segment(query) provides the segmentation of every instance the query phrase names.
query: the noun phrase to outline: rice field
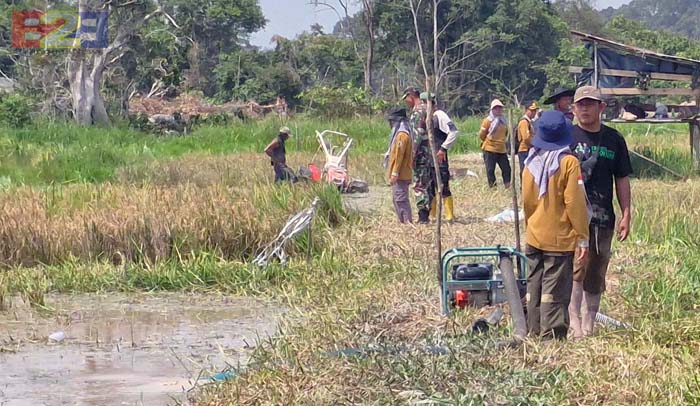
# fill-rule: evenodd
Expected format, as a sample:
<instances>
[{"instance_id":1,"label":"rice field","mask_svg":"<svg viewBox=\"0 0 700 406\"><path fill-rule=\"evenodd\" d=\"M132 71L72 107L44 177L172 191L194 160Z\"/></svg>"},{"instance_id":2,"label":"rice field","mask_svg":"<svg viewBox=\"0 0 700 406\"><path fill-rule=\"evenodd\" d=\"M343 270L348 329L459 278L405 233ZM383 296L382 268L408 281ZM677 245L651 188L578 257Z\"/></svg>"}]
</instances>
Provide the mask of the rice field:
<instances>
[{"instance_id":1,"label":"rice field","mask_svg":"<svg viewBox=\"0 0 700 406\"><path fill-rule=\"evenodd\" d=\"M358 142L350 157L352 175L368 180L372 189L371 210L358 213L345 208L337 191L306 185L272 185L270 164L258 153L276 133L277 121L235 123L228 127L206 127L184 136L156 137L121 128L97 132L56 123L0 134L0 309L11 309L12 300L24 300L48 312L42 297L50 292L208 291L258 296L291 309L278 337L258 341L253 355L256 367L228 382L206 386L191 394L197 405L446 404L532 405L572 404L700 404L700 253L700 181L691 173L686 126L620 125L630 147L689 177L679 181L635 159L633 234L628 242L616 245L603 312L632 325L626 332L601 329L596 338L564 343L531 341L518 348L501 348L496 344L510 333L506 324L487 335L471 335L471 324L479 313L470 309L447 319L441 316L433 262L433 228L396 225L380 163L388 137L388 127L380 118L330 122L301 118L288 124L297 135L288 145L293 169L313 161L317 146L313 137L314 129L333 128L350 133ZM472 169L478 177L458 176L453 182L458 223L445 227L442 247L514 244L512 227L482 221L509 205L510 195L502 189L487 189L475 134L480 120L473 118L457 123L465 133L450 161L462 173ZM253 254L274 237L286 218L320 195L324 203L313 228L312 257L307 259L309 241L303 235L289 248L293 259L288 266L260 269L247 264ZM333 351L361 348L360 355L336 356Z\"/></svg>"}]
</instances>

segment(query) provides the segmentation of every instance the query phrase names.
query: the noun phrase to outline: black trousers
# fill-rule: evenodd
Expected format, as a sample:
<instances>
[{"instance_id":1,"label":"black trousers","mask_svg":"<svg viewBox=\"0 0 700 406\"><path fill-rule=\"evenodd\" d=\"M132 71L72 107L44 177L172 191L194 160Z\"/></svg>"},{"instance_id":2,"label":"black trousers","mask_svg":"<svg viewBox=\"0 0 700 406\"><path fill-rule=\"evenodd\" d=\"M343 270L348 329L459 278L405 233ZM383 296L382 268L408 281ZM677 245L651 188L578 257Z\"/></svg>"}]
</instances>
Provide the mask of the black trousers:
<instances>
[{"instance_id":1,"label":"black trousers","mask_svg":"<svg viewBox=\"0 0 700 406\"><path fill-rule=\"evenodd\" d=\"M497 164L501 171L504 185L510 185L511 181L511 167L506 153L496 153L485 151L483 153L483 158L485 163L488 183L490 188L496 186L496 180L495 169Z\"/></svg>"},{"instance_id":2,"label":"black trousers","mask_svg":"<svg viewBox=\"0 0 700 406\"><path fill-rule=\"evenodd\" d=\"M528 156L528 152L518 152L519 163L520 169L520 176L522 180L522 175L524 170L525 164L525 160L526 160Z\"/></svg>"}]
</instances>

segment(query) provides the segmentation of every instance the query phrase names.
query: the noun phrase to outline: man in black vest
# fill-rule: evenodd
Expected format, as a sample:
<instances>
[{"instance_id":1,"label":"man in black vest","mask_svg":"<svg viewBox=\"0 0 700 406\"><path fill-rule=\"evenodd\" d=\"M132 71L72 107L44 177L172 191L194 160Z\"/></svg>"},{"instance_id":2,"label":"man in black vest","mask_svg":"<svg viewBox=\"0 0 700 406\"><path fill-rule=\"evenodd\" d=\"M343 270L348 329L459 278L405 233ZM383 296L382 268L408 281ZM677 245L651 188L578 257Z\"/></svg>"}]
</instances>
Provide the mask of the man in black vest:
<instances>
[{"instance_id":1,"label":"man in black vest","mask_svg":"<svg viewBox=\"0 0 700 406\"><path fill-rule=\"evenodd\" d=\"M420 96L422 100L427 101L429 96L433 101L433 115L432 120L425 120L429 123L432 121L434 141L442 184L442 195L445 211L445 218L448 223L454 221L454 204L449 185L450 175L448 156L448 152L457 140L458 132L457 128L449 116L442 110L437 107L434 101L434 95L423 92ZM433 191L431 194L431 208L430 215L435 217L437 201L435 199L437 185L433 185Z\"/></svg>"},{"instance_id":2,"label":"man in black vest","mask_svg":"<svg viewBox=\"0 0 700 406\"><path fill-rule=\"evenodd\" d=\"M278 136L266 146L264 153L270 157L274 172L275 178L274 177L275 182L280 182L289 180L293 180L294 176L288 168L286 164L286 156L285 141L291 137L290 129L287 127L280 128Z\"/></svg>"}]
</instances>

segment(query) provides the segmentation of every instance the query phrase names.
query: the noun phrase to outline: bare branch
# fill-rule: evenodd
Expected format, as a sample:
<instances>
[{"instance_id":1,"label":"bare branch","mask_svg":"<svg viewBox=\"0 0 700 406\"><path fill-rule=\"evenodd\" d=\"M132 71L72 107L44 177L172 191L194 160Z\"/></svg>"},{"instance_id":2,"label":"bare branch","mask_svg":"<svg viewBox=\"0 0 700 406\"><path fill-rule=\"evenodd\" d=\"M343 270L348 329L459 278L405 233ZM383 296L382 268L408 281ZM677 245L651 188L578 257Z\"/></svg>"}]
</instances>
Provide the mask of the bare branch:
<instances>
[{"instance_id":1,"label":"bare branch","mask_svg":"<svg viewBox=\"0 0 700 406\"><path fill-rule=\"evenodd\" d=\"M179 26L176 22L173 17L168 14L168 13L163 11L162 13L167 20L175 27L179 29L183 28Z\"/></svg>"},{"instance_id":2,"label":"bare branch","mask_svg":"<svg viewBox=\"0 0 700 406\"><path fill-rule=\"evenodd\" d=\"M428 75L428 72L424 54L422 43L422 39L420 34L420 30L418 22L417 11L420 7L422 0L415 0L418 2L414 4L414 0L409 0L410 4L411 12L413 19L414 26L416 38L418 43L419 51L420 58L424 73L427 79Z\"/></svg>"},{"instance_id":3,"label":"bare branch","mask_svg":"<svg viewBox=\"0 0 700 406\"><path fill-rule=\"evenodd\" d=\"M135 0L131 0L124 3L114 5L113 7L121 8L122 7L126 7L130 5L136 4L139 1ZM111 1L110 2L111 4Z\"/></svg>"}]
</instances>

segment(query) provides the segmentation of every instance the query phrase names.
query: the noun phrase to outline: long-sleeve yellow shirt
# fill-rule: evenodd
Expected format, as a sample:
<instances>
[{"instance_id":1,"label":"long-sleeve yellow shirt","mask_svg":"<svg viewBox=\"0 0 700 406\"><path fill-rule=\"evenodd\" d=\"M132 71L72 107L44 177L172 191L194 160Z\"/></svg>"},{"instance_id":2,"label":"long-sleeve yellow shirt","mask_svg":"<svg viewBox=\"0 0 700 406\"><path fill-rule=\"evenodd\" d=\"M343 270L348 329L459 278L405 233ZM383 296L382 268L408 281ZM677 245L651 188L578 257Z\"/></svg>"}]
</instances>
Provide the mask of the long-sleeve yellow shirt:
<instances>
[{"instance_id":1,"label":"long-sleeve yellow shirt","mask_svg":"<svg viewBox=\"0 0 700 406\"><path fill-rule=\"evenodd\" d=\"M518 133L519 147L518 152L528 152L531 147L532 138L534 137L533 131L533 127L530 121L525 118L521 118L517 128Z\"/></svg>"},{"instance_id":2,"label":"long-sleeve yellow shirt","mask_svg":"<svg viewBox=\"0 0 700 406\"><path fill-rule=\"evenodd\" d=\"M523 173L522 185L523 201L527 230L526 243L543 251L556 252L574 252L578 242L589 240L589 223L584 184L581 175L579 161L574 155L565 155L560 162L560 169L549 179L547 193L539 198L539 188L533 176L526 167Z\"/></svg>"},{"instance_id":3,"label":"long-sleeve yellow shirt","mask_svg":"<svg viewBox=\"0 0 700 406\"><path fill-rule=\"evenodd\" d=\"M482 123L479 133L479 136L482 141L482 150L487 152L502 153L507 153L506 147L507 129L505 125L499 125L494 132L491 138L488 138L489 129L491 125L491 120L487 117Z\"/></svg>"},{"instance_id":4,"label":"long-sleeve yellow shirt","mask_svg":"<svg viewBox=\"0 0 700 406\"><path fill-rule=\"evenodd\" d=\"M399 131L391 147L390 156L388 166L389 177L397 175L399 180L411 180L413 171L412 167L413 163L413 150L411 140L409 134L404 131Z\"/></svg>"}]
</instances>

